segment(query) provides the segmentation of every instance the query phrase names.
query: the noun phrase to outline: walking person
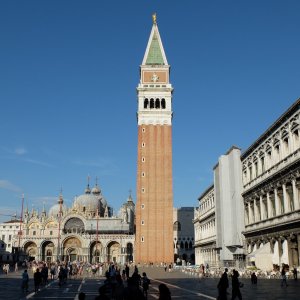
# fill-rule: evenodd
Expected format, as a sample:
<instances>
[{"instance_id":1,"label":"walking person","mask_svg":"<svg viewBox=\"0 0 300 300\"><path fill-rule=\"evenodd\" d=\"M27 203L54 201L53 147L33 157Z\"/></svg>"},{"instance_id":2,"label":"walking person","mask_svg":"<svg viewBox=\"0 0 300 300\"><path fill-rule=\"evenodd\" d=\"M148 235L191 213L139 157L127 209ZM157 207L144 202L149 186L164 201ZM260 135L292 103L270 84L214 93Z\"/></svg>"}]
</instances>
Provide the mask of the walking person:
<instances>
[{"instance_id":1,"label":"walking person","mask_svg":"<svg viewBox=\"0 0 300 300\"><path fill-rule=\"evenodd\" d=\"M125 269L126 277L127 281L129 278L129 273L130 269L128 265L126 263Z\"/></svg>"},{"instance_id":2,"label":"walking person","mask_svg":"<svg viewBox=\"0 0 300 300\"><path fill-rule=\"evenodd\" d=\"M239 274L238 271L234 269L233 271L232 280L232 295L231 300L233 300L237 297L240 300L242 300L242 296L240 291L240 287L244 286L239 282L238 276L239 278Z\"/></svg>"},{"instance_id":3,"label":"walking person","mask_svg":"<svg viewBox=\"0 0 300 300\"><path fill-rule=\"evenodd\" d=\"M251 276L251 283L253 284L257 284L257 277L254 271L253 273L252 271Z\"/></svg>"},{"instance_id":4,"label":"walking person","mask_svg":"<svg viewBox=\"0 0 300 300\"><path fill-rule=\"evenodd\" d=\"M35 292L36 294L39 290L39 288L41 284L42 280L42 276L40 272L39 273L39 268L37 268L35 273L34 274L34 280Z\"/></svg>"},{"instance_id":5,"label":"walking person","mask_svg":"<svg viewBox=\"0 0 300 300\"><path fill-rule=\"evenodd\" d=\"M51 280L54 280L55 279L56 269L55 265L53 264L52 263L50 270Z\"/></svg>"},{"instance_id":6,"label":"walking person","mask_svg":"<svg viewBox=\"0 0 300 300\"><path fill-rule=\"evenodd\" d=\"M297 269L294 265L293 272L293 276L294 280L297 280Z\"/></svg>"},{"instance_id":7,"label":"walking person","mask_svg":"<svg viewBox=\"0 0 300 300\"><path fill-rule=\"evenodd\" d=\"M143 294L147 300L149 286L150 282L150 280L147 276L145 272L143 272L142 275L142 282Z\"/></svg>"},{"instance_id":8,"label":"walking person","mask_svg":"<svg viewBox=\"0 0 300 300\"><path fill-rule=\"evenodd\" d=\"M227 300L227 290L229 286L228 276L227 274L228 270L226 267L225 270L221 277L219 282L217 286L218 290L218 300Z\"/></svg>"},{"instance_id":9,"label":"walking person","mask_svg":"<svg viewBox=\"0 0 300 300\"><path fill-rule=\"evenodd\" d=\"M164 284L160 284L159 287L159 298L157 299L162 300L171 300L171 294L169 288Z\"/></svg>"},{"instance_id":10,"label":"walking person","mask_svg":"<svg viewBox=\"0 0 300 300\"><path fill-rule=\"evenodd\" d=\"M282 278L281 282L281 286L282 288L284 284L286 288L288 286L287 282L286 271L284 266L282 267L281 276L281 280Z\"/></svg>"},{"instance_id":11,"label":"walking person","mask_svg":"<svg viewBox=\"0 0 300 300\"><path fill-rule=\"evenodd\" d=\"M25 291L27 294L28 290L29 276L26 268L22 274L22 285L21 287L23 292Z\"/></svg>"}]
</instances>

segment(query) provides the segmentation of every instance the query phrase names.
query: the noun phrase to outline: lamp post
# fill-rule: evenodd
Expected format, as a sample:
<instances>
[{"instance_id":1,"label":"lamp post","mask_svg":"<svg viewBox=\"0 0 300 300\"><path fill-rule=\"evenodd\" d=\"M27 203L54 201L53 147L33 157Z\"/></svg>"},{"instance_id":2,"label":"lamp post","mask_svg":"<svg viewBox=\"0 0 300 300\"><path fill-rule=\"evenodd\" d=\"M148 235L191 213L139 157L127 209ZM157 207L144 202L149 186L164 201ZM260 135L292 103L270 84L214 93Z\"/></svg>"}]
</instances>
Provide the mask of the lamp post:
<instances>
[{"instance_id":1,"label":"lamp post","mask_svg":"<svg viewBox=\"0 0 300 300\"><path fill-rule=\"evenodd\" d=\"M99 256L98 253L98 226L99 216L99 212L97 208L97 214L96 218L97 216L96 231L96 249L95 251L97 259L95 260L98 260L94 262L98 263Z\"/></svg>"},{"instance_id":2,"label":"lamp post","mask_svg":"<svg viewBox=\"0 0 300 300\"><path fill-rule=\"evenodd\" d=\"M20 260L21 243L22 234L23 218L23 214L24 198L24 194L22 194L22 205L21 209L20 222L18 236L18 252L17 259Z\"/></svg>"},{"instance_id":3,"label":"lamp post","mask_svg":"<svg viewBox=\"0 0 300 300\"><path fill-rule=\"evenodd\" d=\"M90 239L90 247L89 251L90 255L90 260L89 258L91 264L92 262L92 234L93 224L91 224Z\"/></svg>"}]
</instances>

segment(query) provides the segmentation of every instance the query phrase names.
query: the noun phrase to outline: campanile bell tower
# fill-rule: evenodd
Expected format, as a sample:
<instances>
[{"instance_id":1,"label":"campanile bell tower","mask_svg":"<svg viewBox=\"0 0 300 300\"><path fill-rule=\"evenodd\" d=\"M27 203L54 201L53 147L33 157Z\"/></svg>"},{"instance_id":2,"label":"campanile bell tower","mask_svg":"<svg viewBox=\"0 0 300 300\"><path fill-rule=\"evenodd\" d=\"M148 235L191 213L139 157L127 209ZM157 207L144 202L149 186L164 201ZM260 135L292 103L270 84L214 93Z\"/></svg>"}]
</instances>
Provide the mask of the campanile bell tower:
<instances>
[{"instance_id":1,"label":"campanile bell tower","mask_svg":"<svg viewBox=\"0 0 300 300\"><path fill-rule=\"evenodd\" d=\"M172 94L173 88L169 81L170 69L164 50L160 36L156 20L156 16L154 13L152 28L144 57L140 69L140 82L137 88L138 100L138 109L137 113L138 125L138 146L137 169L137 190L135 258L136 263L159 263L164 262L169 263L174 261L173 238L173 199L172 176Z\"/></svg>"}]
</instances>

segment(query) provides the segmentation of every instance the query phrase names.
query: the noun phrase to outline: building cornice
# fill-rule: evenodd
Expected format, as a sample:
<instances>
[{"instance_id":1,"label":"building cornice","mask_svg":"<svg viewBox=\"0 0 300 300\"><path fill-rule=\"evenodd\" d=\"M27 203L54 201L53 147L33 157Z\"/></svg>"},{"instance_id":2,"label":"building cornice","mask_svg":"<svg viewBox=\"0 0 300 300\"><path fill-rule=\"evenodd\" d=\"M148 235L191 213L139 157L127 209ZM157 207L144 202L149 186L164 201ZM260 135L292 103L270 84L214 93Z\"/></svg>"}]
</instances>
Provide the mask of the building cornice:
<instances>
[{"instance_id":1,"label":"building cornice","mask_svg":"<svg viewBox=\"0 0 300 300\"><path fill-rule=\"evenodd\" d=\"M276 120L260 137L242 153L241 158L242 161L253 151L270 135L281 125L289 119L296 111L300 109L300 98L295 101L293 105Z\"/></svg>"}]
</instances>

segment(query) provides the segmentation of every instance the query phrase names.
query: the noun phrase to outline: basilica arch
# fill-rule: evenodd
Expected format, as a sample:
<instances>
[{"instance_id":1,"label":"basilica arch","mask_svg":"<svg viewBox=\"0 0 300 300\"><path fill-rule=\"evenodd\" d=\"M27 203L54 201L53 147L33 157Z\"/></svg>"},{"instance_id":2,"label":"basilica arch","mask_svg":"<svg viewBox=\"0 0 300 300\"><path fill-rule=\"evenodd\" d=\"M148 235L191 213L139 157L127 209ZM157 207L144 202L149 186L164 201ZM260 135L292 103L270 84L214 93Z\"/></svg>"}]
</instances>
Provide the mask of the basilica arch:
<instances>
[{"instance_id":1,"label":"basilica arch","mask_svg":"<svg viewBox=\"0 0 300 300\"><path fill-rule=\"evenodd\" d=\"M38 254L38 249L36 243L32 241L27 241L26 243L25 241L24 247L23 245L24 249L24 250L29 259L29 260L33 260L37 258Z\"/></svg>"},{"instance_id":2,"label":"basilica arch","mask_svg":"<svg viewBox=\"0 0 300 300\"><path fill-rule=\"evenodd\" d=\"M91 263L100 262L106 261L105 256L105 250L101 242L99 241L94 241L90 244L89 251L89 260Z\"/></svg>"},{"instance_id":3,"label":"basilica arch","mask_svg":"<svg viewBox=\"0 0 300 300\"><path fill-rule=\"evenodd\" d=\"M109 262L121 262L121 246L118 242L114 241L111 241L107 246L107 258Z\"/></svg>"},{"instance_id":4,"label":"basilica arch","mask_svg":"<svg viewBox=\"0 0 300 300\"><path fill-rule=\"evenodd\" d=\"M62 256L62 260L66 261L70 261L72 262L76 260L82 260L82 254L83 256L82 249L82 243L79 238L75 237L76 236L72 236L65 239L62 244L62 252L61 250Z\"/></svg>"},{"instance_id":5,"label":"basilica arch","mask_svg":"<svg viewBox=\"0 0 300 300\"><path fill-rule=\"evenodd\" d=\"M52 241L48 240L47 240L41 243L42 258L42 261L44 261L48 263L50 263L54 261L54 245Z\"/></svg>"}]
</instances>

